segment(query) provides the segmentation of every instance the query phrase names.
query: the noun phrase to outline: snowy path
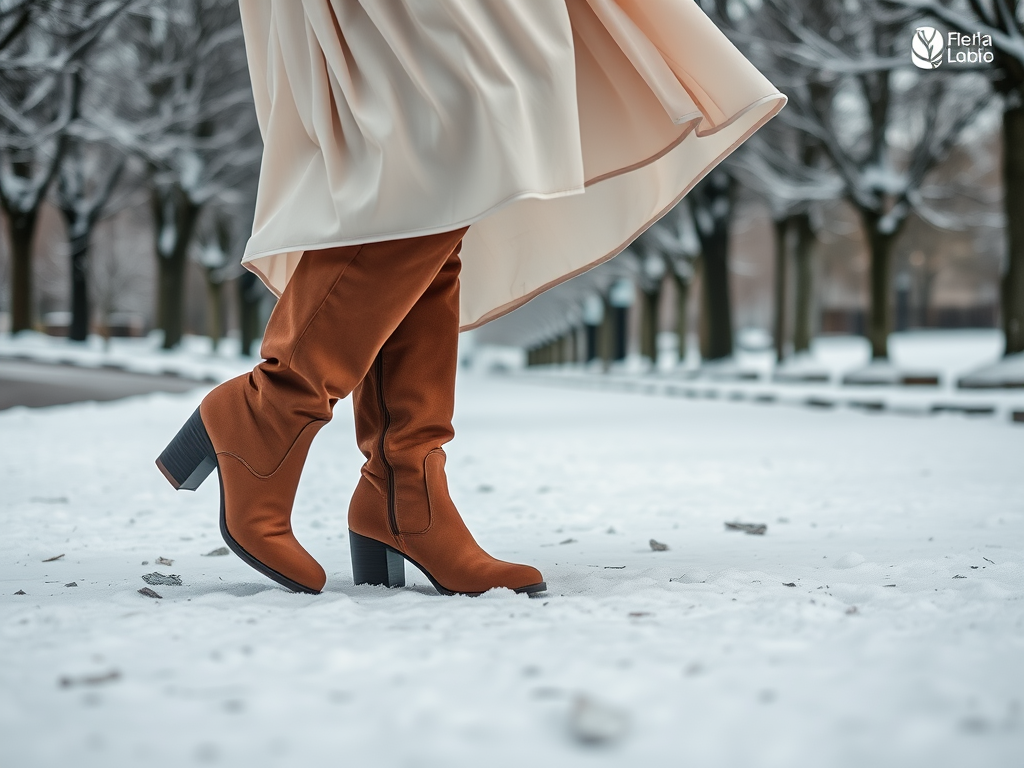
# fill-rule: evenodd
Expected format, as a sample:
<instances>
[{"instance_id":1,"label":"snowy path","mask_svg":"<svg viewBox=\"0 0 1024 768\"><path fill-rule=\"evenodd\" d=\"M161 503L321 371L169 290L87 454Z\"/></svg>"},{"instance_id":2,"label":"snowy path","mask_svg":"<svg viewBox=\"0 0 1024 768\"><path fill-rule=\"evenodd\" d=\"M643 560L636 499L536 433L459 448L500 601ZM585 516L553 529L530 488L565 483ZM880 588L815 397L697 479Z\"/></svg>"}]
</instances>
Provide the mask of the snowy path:
<instances>
[{"instance_id":1,"label":"snowy path","mask_svg":"<svg viewBox=\"0 0 1024 768\"><path fill-rule=\"evenodd\" d=\"M452 493L481 542L496 555L537 564L552 590L541 600L494 592L478 599L438 597L410 567L413 588L390 591L351 586L344 514L360 463L345 402L314 445L297 501L296 532L331 575L325 595L314 597L287 594L232 557L202 556L221 544L215 523L216 482L192 494L172 492L151 461L201 398L201 392L0 414L0 762L1 766L118 766L203 764L237 766L663 766L1016 766L1024 751L1024 429L1005 422L943 415L928 419L581 391L467 375L460 384L458 438L448 447ZM154 587L163 600L143 598L141 575L153 571L180 574L185 586ZM768 523L765 537L723 530L730 520ZM650 538L669 544L666 552L651 552ZM588 733L607 742L582 743Z\"/></svg>"}]
</instances>

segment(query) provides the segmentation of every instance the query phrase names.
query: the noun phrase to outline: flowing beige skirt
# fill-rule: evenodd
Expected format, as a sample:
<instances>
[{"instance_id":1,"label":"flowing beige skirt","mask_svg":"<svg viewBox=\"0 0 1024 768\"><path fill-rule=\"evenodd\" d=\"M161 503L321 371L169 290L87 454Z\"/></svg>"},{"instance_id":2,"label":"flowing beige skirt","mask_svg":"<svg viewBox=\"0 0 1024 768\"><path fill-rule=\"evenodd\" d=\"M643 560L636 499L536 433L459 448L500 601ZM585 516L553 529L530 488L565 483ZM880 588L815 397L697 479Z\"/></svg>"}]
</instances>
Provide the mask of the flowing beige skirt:
<instances>
[{"instance_id":1,"label":"flowing beige skirt","mask_svg":"<svg viewBox=\"0 0 1024 768\"><path fill-rule=\"evenodd\" d=\"M461 320L464 331L507 313L543 291L616 255L684 196L710 170L780 110L787 99L744 58L692 0L241 0L242 19L257 112L265 145L253 231L242 262L280 296L304 251L442 232L472 224L462 247Z\"/></svg>"}]
</instances>

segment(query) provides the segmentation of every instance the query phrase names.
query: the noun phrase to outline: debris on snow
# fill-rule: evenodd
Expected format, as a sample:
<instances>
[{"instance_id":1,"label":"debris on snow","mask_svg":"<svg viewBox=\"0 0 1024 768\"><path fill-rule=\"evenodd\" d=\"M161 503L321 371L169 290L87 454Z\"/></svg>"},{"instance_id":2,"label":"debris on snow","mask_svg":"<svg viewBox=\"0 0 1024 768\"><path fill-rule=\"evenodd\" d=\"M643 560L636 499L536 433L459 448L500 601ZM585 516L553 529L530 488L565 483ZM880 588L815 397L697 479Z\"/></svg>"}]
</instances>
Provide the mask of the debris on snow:
<instances>
[{"instance_id":1,"label":"debris on snow","mask_svg":"<svg viewBox=\"0 0 1024 768\"><path fill-rule=\"evenodd\" d=\"M65 688L80 686L98 685L116 681L121 678L121 673L117 670L112 670L106 673L95 675L88 675L77 677L64 676L60 678L59 683L60 687Z\"/></svg>"},{"instance_id":2,"label":"debris on snow","mask_svg":"<svg viewBox=\"0 0 1024 768\"><path fill-rule=\"evenodd\" d=\"M757 523L725 522L725 526L727 530L733 530L742 531L750 535L765 535L767 528L767 524Z\"/></svg>"},{"instance_id":3,"label":"debris on snow","mask_svg":"<svg viewBox=\"0 0 1024 768\"><path fill-rule=\"evenodd\" d=\"M952 577L954 579L965 579L968 577L961 575L957 574Z\"/></svg>"},{"instance_id":4,"label":"debris on snow","mask_svg":"<svg viewBox=\"0 0 1024 768\"><path fill-rule=\"evenodd\" d=\"M68 587L76 587L78 586L77 582L73 581L68 583L67 583L63 586Z\"/></svg>"},{"instance_id":5,"label":"debris on snow","mask_svg":"<svg viewBox=\"0 0 1024 768\"><path fill-rule=\"evenodd\" d=\"M13 594L16 595L25 595L28 593L26 593L22 590L18 590L18 591Z\"/></svg>"},{"instance_id":6,"label":"debris on snow","mask_svg":"<svg viewBox=\"0 0 1024 768\"><path fill-rule=\"evenodd\" d=\"M157 599L162 599L162 596L157 593L153 590L148 587L145 587L138 590L138 593L144 596Z\"/></svg>"},{"instance_id":7,"label":"debris on snow","mask_svg":"<svg viewBox=\"0 0 1024 768\"><path fill-rule=\"evenodd\" d=\"M787 583L783 583L783 586L788 587L795 587L797 586L795 582L789 582Z\"/></svg>"},{"instance_id":8,"label":"debris on snow","mask_svg":"<svg viewBox=\"0 0 1024 768\"><path fill-rule=\"evenodd\" d=\"M711 574L707 571L702 569L698 569L693 571L685 573L681 576L677 578L670 578L670 582L675 582L687 584L706 583Z\"/></svg>"},{"instance_id":9,"label":"debris on snow","mask_svg":"<svg viewBox=\"0 0 1024 768\"><path fill-rule=\"evenodd\" d=\"M153 585L182 586L181 578L177 575L173 574L169 575L165 575L157 572L145 574L141 578L148 584Z\"/></svg>"},{"instance_id":10,"label":"debris on snow","mask_svg":"<svg viewBox=\"0 0 1024 768\"><path fill-rule=\"evenodd\" d=\"M652 551L666 551L669 549L669 545L659 542L653 538L649 540L649 545Z\"/></svg>"},{"instance_id":11,"label":"debris on snow","mask_svg":"<svg viewBox=\"0 0 1024 768\"><path fill-rule=\"evenodd\" d=\"M160 556L155 561L157 565L172 566L173 564L173 560Z\"/></svg>"},{"instance_id":12,"label":"debris on snow","mask_svg":"<svg viewBox=\"0 0 1024 768\"><path fill-rule=\"evenodd\" d=\"M64 553L42 560L44 563L57 561L65 557Z\"/></svg>"},{"instance_id":13,"label":"debris on snow","mask_svg":"<svg viewBox=\"0 0 1024 768\"><path fill-rule=\"evenodd\" d=\"M574 739L583 744L594 746L603 746L619 741L626 735L629 727L629 718L625 712L595 699L585 694L579 694L574 699L569 719L569 730Z\"/></svg>"},{"instance_id":14,"label":"debris on snow","mask_svg":"<svg viewBox=\"0 0 1024 768\"><path fill-rule=\"evenodd\" d=\"M223 546L214 549L207 553L201 556L207 557L218 556L225 556L229 554L229 549Z\"/></svg>"},{"instance_id":15,"label":"debris on snow","mask_svg":"<svg viewBox=\"0 0 1024 768\"><path fill-rule=\"evenodd\" d=\"M561 545L565 545L570 544L577 543L577 540L573 538L568 538L558 543Z\"/></svg>"}]
</instances>

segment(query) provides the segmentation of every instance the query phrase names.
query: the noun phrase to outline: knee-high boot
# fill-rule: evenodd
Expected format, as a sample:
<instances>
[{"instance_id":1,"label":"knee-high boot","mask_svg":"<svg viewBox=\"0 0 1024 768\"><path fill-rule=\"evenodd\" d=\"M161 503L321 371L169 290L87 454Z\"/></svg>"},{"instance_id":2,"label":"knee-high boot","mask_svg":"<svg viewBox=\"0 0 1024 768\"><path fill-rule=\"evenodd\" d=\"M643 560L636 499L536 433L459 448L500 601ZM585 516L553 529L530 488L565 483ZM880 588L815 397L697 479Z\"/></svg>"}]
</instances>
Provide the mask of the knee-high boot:
<instances>
[{"instance_id":1,"label":"knee-high boot","mask_svg":"<svg viewBox=\"0 0 1024 768\"><path fill-rule=\"evenodd\" d=\"M533 567L504 562L491 557L476 543L449 496L442 445L452 439L459 317L459 259L456 251L380 350L367 375L353 393L357 441L367 459L349 508L349 525L355 583L404 585L404 558L419 567L441 593L477 594L498 586L529 594L546 589L541 573Z\"/></svg>"},{"instance_id":2,"label":"knee-high boot","mask_svg":"<svg viewBox=\"0 0 1024 768\"><path fill-rule=\"evenodd\" d=\"M291 510L301 471L313 436L331 417L334 402L348 395L366 375L380 349L429 286L460 242L465 229L443 234L308 252L302 257L268 324L261 352L265 359L249 374L230 380L212 390L156 462L174 488L193 490L217 467L221 485L220 531L229 547L249 565L292 590L317 594L326 583L325 571L295 538L291 526Z\"/></svg>"}]
</instances>

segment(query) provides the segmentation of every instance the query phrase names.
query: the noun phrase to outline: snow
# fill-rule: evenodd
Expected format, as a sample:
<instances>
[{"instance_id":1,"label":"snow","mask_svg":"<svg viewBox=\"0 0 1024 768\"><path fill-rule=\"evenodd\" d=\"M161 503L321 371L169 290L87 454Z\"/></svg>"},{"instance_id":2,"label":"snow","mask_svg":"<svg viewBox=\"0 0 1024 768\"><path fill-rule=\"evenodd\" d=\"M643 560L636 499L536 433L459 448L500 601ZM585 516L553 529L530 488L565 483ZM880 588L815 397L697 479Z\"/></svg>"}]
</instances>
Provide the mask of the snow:
<instances>
[{"instance_id":1,"label":"snow","mask_svg":"<svg viewBox=\"0 0 1024 768\"><path fill-rule=\"evenodd\" d=\"M1024 388L1024 352L1004 357L996 362L988 364L960 379L960 386L971 388L982 388L1007 387Z\"/></svg>"},{"instance_id":2,"label":"snow","mask_svg":"<svg viewBox=\"0 0 1024 768\"><path fill-rule=\"evenodd\" d=\"M957 378L981 366L995 362L1003 353L1003 337L1000 331L993 329L970 329L966 330L920 330L892 333L889 338L889 362L900 371L926 371L939 375L943 390L952 389ZM847 374L858 371L871 363L870 343L864 338L855 336L820 336L813 339L809 353L790 358L779 368L802 367L819 367L827 372L832 380L839 381ZM766 376L777 370L772 349L766 347L762 350L738 348L735 359L737 364ZM699 364L699 357L689 361L695 366Z\"/></svg>"},{"instance_id":3,"label":"snow","mask_svg":"<svg viewBox=\"0 0 1024 768\"><path fill-rule=\"evenodd\" d=\"M347 400L314 443L296 502L296 533L330 573L324 595L288 594L231 556L204 556L219 546L216 482L192 494L171 491L152 460L196 406L203 392L0 413L0 506L6 526L0 549L0 748L5 766L134 766L138 765L609 766L655 765L812 767L1014 765L1024 750L1024 429L1005 420L944 417L926 419L581 390L533 375L495 376L467 373L459 381L456 440L448 446L451 491L476 536L495 555L540 566L551 591L537 600L498 591L478 599L439 597L410 566L410 588L394 590L352 586L344 515L360 464ZM179 574L185 586L155 586L162 600L139 595L145 573ZM725 530L725 521L768 524L765 536ZM652 537L670 549L652 552Z\"/></svg>"},{"instance_id":4,"label":"snow","mask_svg":"<svg viewBox=\"0 0 1024 768\"><path fill-rule=\"evenodd\" d=\"M167 351L161 349L162 337L159 331L140 338L112 338L107 341L93 334L84 343L70 343L65 339L34 332L22 332L17 335L0 335L0 358L14 358L95 368L102 367L117 368L136 373L173 375L215 383L240 374L250 369L255 360L239 357L239 341L233 338L222 339L215 351L208 337L185 336L180 349Z\"/></svg>"},{"instance_id":5,"label":"snow","mask_svg":"<svg viewBox=\"0 0 1024 768\"><path fill-rule=\"evenodd\" d=\"M695 337L690 338L685 365L675 366L674 335L665 334L659 340L661 355L654 371L641 358L631 357L603 373L599 365L549 366L527 369L523 375L543 382L594 390L635 392L672 397L779 404L819 408L849 408L914 415L955 414L1024 420L1024 388L961 389L956 386L960 377L1000 358L1004 345L1000 331L983 330L919 331L892 334L889 339L890 361L871 361L869 343L861 337L820 337L813 340L810 352L791 357L780 366L775 363L773 350L738 349L734 357L701 365ZM939 385L898 385L893 382L906 376L921 377L939 376ZM506 369L515 369L514 360L508 355L500 359ZM860 380L858 384L840 384L852 373ZM479 358L487 348L482 346L474 352Z\"/></svg>"}]
</instances>

